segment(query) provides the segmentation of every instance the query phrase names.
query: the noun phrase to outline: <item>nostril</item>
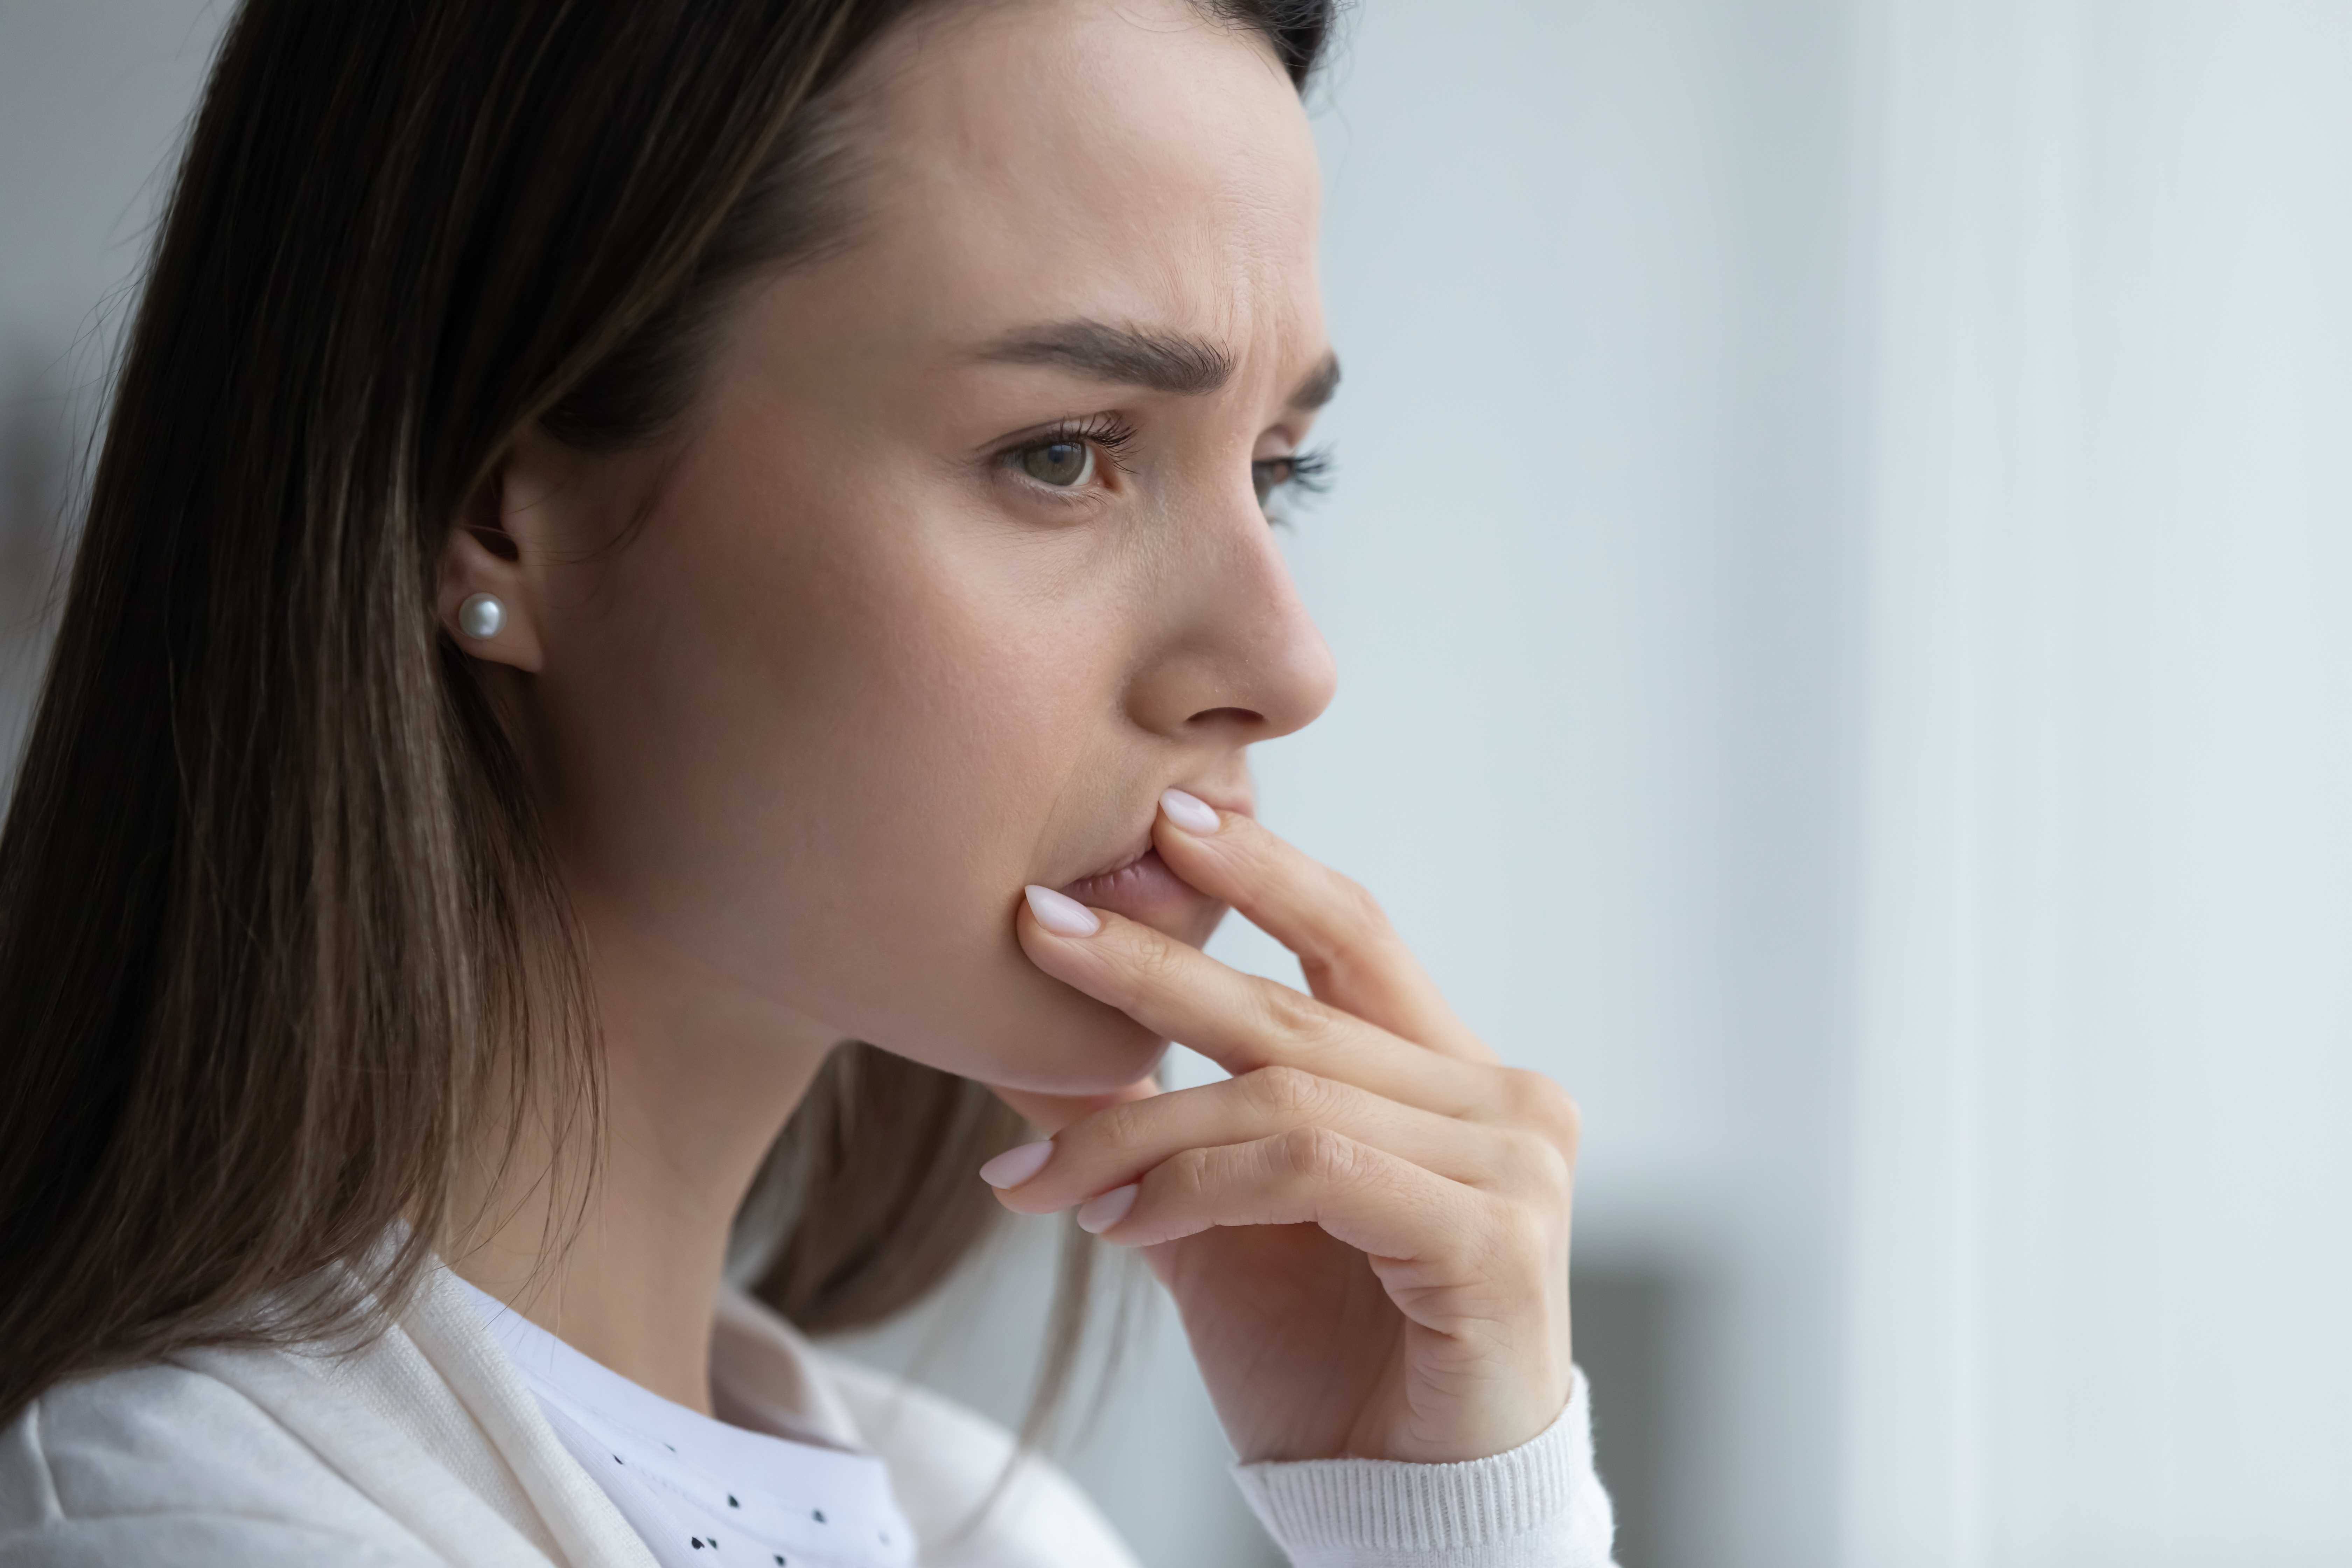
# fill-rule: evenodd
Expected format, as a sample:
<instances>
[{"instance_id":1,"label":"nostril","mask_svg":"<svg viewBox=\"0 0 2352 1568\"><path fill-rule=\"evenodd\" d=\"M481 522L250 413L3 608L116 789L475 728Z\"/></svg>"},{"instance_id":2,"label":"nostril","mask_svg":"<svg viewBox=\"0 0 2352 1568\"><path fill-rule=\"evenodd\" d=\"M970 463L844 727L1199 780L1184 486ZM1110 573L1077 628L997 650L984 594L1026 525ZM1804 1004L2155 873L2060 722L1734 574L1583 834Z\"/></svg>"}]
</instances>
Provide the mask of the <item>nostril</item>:
<instances>
[{"instance_id":1,"label":"nostril","mask_svg":"<svg viewBox=\"0 0 2352 1568\"><path fill-rule=\"evenodd\" d=\"M1264 727L1266 721L1260 712L1238 707L1221 707L1203 710L1193 715L1189 721L1192 726L1204 728L1244 727L1251 728Z\"/></svg>"}]
</instances>

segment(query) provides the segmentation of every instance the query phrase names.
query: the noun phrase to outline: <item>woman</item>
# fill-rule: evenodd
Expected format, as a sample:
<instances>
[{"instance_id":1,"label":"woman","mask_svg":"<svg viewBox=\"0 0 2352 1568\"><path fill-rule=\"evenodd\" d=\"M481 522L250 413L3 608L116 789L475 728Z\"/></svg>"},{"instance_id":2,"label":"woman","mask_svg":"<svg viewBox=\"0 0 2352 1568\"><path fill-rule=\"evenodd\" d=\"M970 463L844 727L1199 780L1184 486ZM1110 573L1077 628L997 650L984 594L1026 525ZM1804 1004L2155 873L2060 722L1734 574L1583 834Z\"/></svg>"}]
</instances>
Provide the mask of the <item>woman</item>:
<instances>
[{"instance_id":1,"label":"woman","mask_svg":"<svg viewBox=\"0 0 2352 1568\"><path fill-rule=\"evenodd\" d=\"M1545 1079L1507 1069L1456 1020L1365 898L1252 820L1245 748L1314 719L1333 679L1266 526L1336 376L1315 285L1316 161L1297 92L1328 29L1328 5L1247 0L247 2L233 22L189 147L124 363L57 653L0 854L0 1562L1118 1563L1126 1554L1066 1480L1044 1469L985 1509L1010 1440L966 1414L815 1354L797 1334L877 1321L936 1284L999 1204L1140 1248L1177 1302L1258 1512L1298 1563L1601 1563L1608 1550L1565 1301L1574 1107ZM1299 952L1313 997L1229 972L1197 951L1229 904ZM1172 1037L1230 1068L1231 1082L1159 1095L1149 1075Z\"/></svg>"}]
</instances>

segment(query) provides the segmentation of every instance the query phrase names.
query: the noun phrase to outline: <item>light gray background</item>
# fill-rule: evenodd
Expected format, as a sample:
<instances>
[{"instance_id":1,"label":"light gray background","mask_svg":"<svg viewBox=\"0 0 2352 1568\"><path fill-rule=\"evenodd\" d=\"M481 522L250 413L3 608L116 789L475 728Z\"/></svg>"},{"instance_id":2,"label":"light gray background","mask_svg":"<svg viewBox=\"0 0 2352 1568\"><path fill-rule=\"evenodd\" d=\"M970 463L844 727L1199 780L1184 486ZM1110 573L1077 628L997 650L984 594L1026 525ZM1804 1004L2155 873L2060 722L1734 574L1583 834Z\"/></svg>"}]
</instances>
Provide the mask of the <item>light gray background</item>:
<instances>
[{"instance_id":1,"label":"light gray background","mask_svg":"<svg viewBox=\"0 0 2352 1568\"><path fill-rule=\"evenodd\" d=\"M1589 1118L1579 1196L1578 1324L1629 1568L1890 1568L2352 1562L2352 1395L2349 1142L2328 1113L2352 1089L2345 780L2352 778L2352 503L2344 205L2352 8L2275 0L1369 0L1318 104L1328 179L1327 289L1348 385L1327 420L1340 486L1300 516L1287 547L1343 672L1329 716L1260 758L1266 818L1377 890L1467 1016L1511 1058L1567 1081ZM6 608L25 647L37 637L44 531L166 156L223 13L211 0L0 0L0 374L6 375ZM1067 1460L1156 1568L1272 1561L1223 1476L1224 1452L1169 1313L1141 1324L1115 1396ZM1025 1394L1053 1242L1037 1226L1013 1232L946 1300L858 1348L1009 1415ZM1265 940L1235 928L1213 950L1249 968L1288 973Z\"/></svg>"}]
</instances>

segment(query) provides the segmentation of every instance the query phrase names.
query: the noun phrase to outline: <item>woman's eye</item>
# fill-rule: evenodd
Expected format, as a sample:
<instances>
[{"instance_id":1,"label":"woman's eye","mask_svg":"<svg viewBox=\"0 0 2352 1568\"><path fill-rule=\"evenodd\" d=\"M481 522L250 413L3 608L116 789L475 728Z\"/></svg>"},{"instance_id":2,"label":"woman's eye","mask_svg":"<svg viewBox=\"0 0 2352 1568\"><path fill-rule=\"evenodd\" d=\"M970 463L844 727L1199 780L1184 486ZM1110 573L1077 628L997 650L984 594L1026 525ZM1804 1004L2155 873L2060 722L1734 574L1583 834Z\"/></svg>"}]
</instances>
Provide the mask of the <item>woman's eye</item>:
<instances>
[{"instance_id":1,"label":"woman's eye","mask_svg":"<svg viewBox=\"0 0 2352 1568\"><path fill-rule=\"evenodd\" d=\"M1304 495L1318 494L1328 488L1332 472L1332 459L1328 450L1293 452L1283 456L1254 459L1251 466L1253 486L1261 507L1266 507L1277 490Z\"/></svg>"},{"instance_id":2,"label":"woman's eye","mask_svg":"<svg viewBox=\"0 0 2352 1568\"><path fill-rule=\"evenodd\" d=\"M1018 466L1026 476L1043 484L1056 488L1071 488L1083 484L1095 474L1095 456L1092 445L1085 441L1055 440L1024 449L1017 454Z\"/></svg>"},{"instance_id":3,"label":"woman's eye","mask_svg":"<svg viewBox=\"0 0 2352 1568\"><path fill-rule=\"evenodd\" d=\"M1268 501L1274 492L1293 478L1294 459L1287 458L1254 460L1252 464L1252 479L1256 497L1262 505Z\"/></svg>"}]
</instances>

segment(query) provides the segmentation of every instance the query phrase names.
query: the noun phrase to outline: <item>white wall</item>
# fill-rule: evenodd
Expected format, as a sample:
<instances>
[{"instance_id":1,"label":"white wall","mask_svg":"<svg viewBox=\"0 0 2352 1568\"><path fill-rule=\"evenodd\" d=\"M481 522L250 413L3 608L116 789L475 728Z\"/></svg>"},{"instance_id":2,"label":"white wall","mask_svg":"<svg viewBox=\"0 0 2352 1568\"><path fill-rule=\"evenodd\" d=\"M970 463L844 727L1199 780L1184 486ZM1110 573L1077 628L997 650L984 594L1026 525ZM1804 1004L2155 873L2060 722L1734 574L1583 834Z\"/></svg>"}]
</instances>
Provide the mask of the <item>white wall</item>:
<instances>
[{"instance_id":1,"label":"white wall","mask_svg":"<svg viewBox=\"0 0 2352 1568\"><path fill-rule=\"evenodd\" d=\"M1885 101L1879 150L1868 728L1847 1444L1848 1560L1879 1568L2313 1566L2352 1562L2351 1143L2339 1108L2352 1099L2352 8L2259 0L1907 0L1885 7L1872 47Z\"/></svg>"}]
</instances>

